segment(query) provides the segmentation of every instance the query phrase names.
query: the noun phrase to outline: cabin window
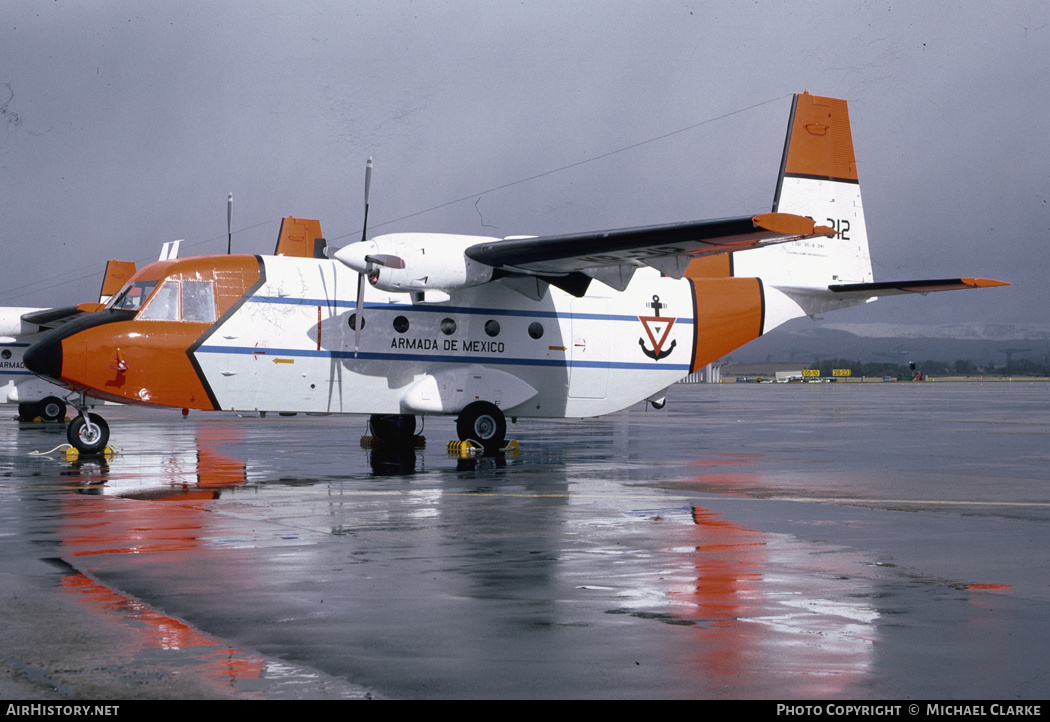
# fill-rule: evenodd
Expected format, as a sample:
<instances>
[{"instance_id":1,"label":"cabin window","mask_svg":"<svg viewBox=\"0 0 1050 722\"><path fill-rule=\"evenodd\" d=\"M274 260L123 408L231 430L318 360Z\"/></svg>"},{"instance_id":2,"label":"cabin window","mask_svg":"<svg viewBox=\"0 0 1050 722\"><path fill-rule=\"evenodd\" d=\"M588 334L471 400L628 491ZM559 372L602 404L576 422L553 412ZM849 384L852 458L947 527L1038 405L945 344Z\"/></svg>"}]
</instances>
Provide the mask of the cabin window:
<instances>
[{"instance_id":1,"label":"cabin window","mask_svg":"<svg viewBox=\"0 0 1050 722\"><path fill-rule=\"evenodd\" d=\"M447 335L451 335L455 333L457 328L457 325L454 319L450 318L445 318L440 323L440 329L443 334Z\"/></svg>"},{"instance_id":2,"label":"cabin window","mask_svg":"<svg viewBox=\"0 0 1050 722\"><path fill-rule=\"evenodd\" d=\"M491 337L497 336L500 332L500 325L498 321L494 320L490 320L485 323L484 327L485 333Z\"/></svg>"},{"instance_id":3,"label":"cabin window","mask_svg":"<svg viewBox=\"0 0 1050 722\"><path fill-rule=\"evenodd\" d=\"M540 339L544 333L544 329L542 324L538 322L534 322L529 325L528 330L529 335L534 339Z\"/></svg>"},{"instance_id":4,"label":"cabin window","mask_svg":"<svg viewBox=\"0 0 1050 722\"><path fill-rule=\"evenodd\" d=\"M155 279L148 281L139 281L126 286L124 290L115 298L110 307L115 309L130 310L137 310L141 308L145 300L151 293L158 283Z\"/></svg>"},{"instance_id":5,"label":"cabin window","mask_svg":"<svg viewBox=\"0 0 1050 722\"><path fill-rule=\"evenodd\" d=\"M393 327L397 333L405 333L409 328L409 320L404 315L398 315L393 321Z\"/></svg>"},{"instance_id":6,"label":"cabin window","mask_svg":"<svg viewBox=\"0 0 1050 722\"><path fill-rule=\"evenodd\" d=\"M200 322L215 322L216 314L213 283L209 281L182 281L182 320Z\"/></svg>"}]
</instances>

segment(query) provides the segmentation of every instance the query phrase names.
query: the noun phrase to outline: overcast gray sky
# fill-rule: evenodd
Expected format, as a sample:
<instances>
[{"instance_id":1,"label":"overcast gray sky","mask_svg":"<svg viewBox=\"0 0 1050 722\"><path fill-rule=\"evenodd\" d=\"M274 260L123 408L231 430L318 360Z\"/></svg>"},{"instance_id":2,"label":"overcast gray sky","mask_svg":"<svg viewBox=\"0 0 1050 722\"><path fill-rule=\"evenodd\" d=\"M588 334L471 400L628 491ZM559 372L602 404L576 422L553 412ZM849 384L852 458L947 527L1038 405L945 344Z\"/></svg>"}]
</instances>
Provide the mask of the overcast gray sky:
<instances>
[{"instance_id":1,"label":"overcast gray sky","mask_svg":"<svg viewBox=\"0 0 1050 722\"><path fill-rule=\"evenodd\" d=\"M375 157L369 224L374 232L427 231L504 235L572 232L762 212L770 208L792 94L802 90L849 99L876 280L978 275L1012 281L1012 288L883 301L827 317L828 321L951 323L965 321L1047 323L1050 222L1050 4L1041 1L933 3L819 1L730 3L673 1L289 2L0 1L0 305L54 306L93 299L107 258L153 261L162 242L185 237L184 255L226 251L226 194L234 193L234 251L271 253L282 215L320 218L326 237L339 246L360 234L364 160Z\"/></svg>"}]
</instances>

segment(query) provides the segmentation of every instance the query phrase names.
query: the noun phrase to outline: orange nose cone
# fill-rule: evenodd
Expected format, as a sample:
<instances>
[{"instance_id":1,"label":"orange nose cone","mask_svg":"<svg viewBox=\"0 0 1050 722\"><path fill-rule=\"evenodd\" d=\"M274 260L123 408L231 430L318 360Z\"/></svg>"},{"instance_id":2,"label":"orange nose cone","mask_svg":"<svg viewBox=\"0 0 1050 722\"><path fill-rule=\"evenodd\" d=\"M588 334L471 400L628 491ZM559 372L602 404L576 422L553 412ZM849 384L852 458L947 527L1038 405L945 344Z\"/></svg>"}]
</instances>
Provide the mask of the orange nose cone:
<instances>
[{"instance_id":1,"label":"orange nose cone","mask_svg":"<svg viewBox=\"0 0 1050 722\"><path fill-rule=\"evenodd\" d=\"M27 369L37 375L59 383L70 380L63 375L64 360L63 344L68 339L90 329L116 322L128 320L134 316L134 312L121 310L103 310L93 313L86 313L76 317L49 331L27 348L23 356L23 361Z\"/></svg>"}]
</instances>

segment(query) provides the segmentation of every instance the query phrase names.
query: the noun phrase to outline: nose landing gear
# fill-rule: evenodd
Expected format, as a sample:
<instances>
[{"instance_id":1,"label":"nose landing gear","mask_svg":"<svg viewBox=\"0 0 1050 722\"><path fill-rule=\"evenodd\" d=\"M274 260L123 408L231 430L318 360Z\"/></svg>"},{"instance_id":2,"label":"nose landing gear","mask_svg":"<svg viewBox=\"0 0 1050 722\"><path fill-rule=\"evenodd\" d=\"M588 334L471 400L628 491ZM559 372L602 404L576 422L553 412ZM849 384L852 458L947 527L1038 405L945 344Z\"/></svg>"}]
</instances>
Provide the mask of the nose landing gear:
<instances>
[{"instance_id":1,"label":"nose landing gear","mask_svg":"<svg viewBox=\"0 0 1050 722\"><path fill-rule=\"evenodd\" d=\"M67 427L67 440L81 455L101 454L107 446L110 434L108 424L101 416L88 412L85 398L82 393L80 404L78 404L78 415L71 420Z\"/></svg>"}]
</instances>

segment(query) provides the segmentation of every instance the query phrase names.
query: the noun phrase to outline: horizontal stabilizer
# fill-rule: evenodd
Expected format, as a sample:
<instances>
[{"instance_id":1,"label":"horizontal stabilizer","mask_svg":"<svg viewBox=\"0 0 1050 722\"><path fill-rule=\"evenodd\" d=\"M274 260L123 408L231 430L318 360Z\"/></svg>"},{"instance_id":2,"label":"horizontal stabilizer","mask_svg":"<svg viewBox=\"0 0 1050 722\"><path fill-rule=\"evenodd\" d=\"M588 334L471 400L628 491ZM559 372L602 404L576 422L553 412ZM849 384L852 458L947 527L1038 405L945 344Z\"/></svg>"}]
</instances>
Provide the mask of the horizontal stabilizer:
<instances>
[{"instance_id":1,"label":"horizontal stabilizer","mask_svg":"<svg viewBox=\"0 0 1050 722\"><path fill-rule=\"evenodd\" d=\"M829 285L829 290L837 294L855 294L865 296L893 295L911 293L927 294L931 292L993 287L1011 285L998 279L970 278L938 279L917 280L896 282L879 282Z\"/></svg>"}]
</instances>

